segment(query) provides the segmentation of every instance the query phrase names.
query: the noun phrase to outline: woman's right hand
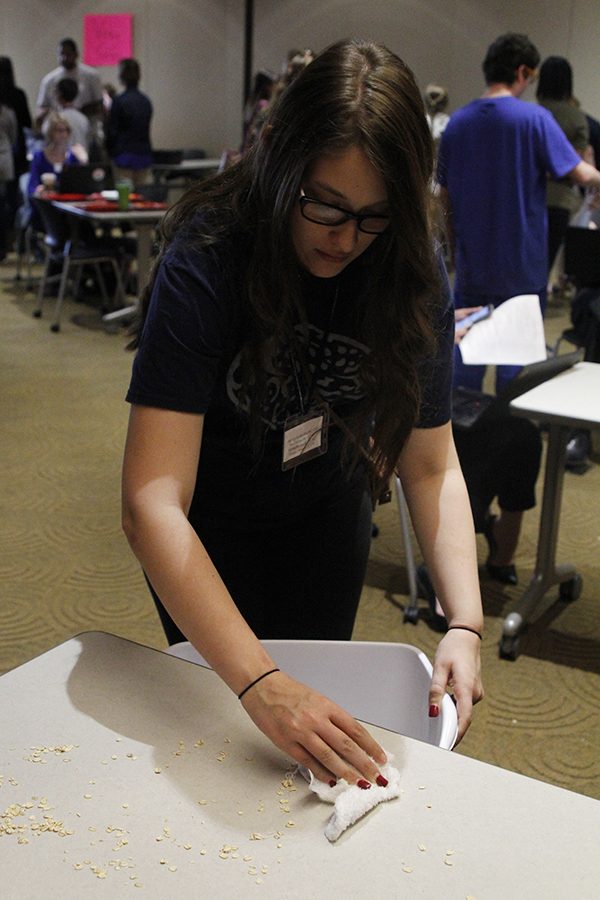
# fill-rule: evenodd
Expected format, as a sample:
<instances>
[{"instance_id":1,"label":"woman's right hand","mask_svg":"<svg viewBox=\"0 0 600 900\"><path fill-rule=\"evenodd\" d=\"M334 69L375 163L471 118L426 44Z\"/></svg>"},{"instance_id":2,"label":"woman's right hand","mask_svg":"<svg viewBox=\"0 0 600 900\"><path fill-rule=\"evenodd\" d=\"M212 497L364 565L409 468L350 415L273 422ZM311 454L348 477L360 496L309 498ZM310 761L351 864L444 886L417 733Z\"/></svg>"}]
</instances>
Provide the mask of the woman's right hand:
<instances>
[{"instance_id":1,"label":"woman's right hand","mask_svg":"<svg viewBox=\"0 0 600 900\"><path fill-rule=\"evenodd\" d=\"M309 768L316 778L326 782L343 778L351 785L360 781L374 783L380 774L378 767L386 763L386 755L382 748L362 725L334 702L279 670L256 684L246 693L241 701L246 711L264 734L281 750L300 764Z\"/></svg>"}]
</instances>

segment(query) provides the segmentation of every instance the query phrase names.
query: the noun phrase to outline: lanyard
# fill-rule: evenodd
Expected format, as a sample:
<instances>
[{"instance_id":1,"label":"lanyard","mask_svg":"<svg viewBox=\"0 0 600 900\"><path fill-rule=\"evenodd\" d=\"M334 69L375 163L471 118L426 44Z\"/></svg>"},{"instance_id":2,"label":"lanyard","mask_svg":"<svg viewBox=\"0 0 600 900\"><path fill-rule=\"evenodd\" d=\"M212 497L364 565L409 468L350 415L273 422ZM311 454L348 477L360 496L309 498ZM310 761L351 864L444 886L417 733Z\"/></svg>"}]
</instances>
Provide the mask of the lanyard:
<instances>
[{"instance_id":1,"label":"lanyard","mask_svg":"<svg viewBox=\"0 0 600 900\"><path fill-rule=\"evenodd\" d=\"M318 378L318 374L324 358L326 346L330 338L339 292L339 284L336 284L335 292L330 313L326 332L323 333L315 358L314 370L310 378L306 392L306 404L308 404L312 394L315 381ZM292 346L289 346L289 352L296 389L298 397L301 414L305 415L305 395L302 391L298 371L300 366Z\"/></svg>"}]
</instances>

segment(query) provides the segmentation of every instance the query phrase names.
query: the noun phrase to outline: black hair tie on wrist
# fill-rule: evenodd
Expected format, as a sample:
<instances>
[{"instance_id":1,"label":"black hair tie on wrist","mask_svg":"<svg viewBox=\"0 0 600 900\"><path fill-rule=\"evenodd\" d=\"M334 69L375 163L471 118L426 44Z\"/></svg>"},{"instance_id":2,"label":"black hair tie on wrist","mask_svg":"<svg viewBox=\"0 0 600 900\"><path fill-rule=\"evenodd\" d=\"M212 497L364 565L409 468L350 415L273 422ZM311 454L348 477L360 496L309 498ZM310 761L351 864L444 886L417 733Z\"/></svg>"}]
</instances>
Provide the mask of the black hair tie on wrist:
<instances>
[{"instance_id":1,"label":"black hair tie on wrist","mask_svg":"<svg viewBox=\"0 0 600 900\"><path fill-rule=\"evenodd\" d=\"M263 679L272 674L281 670L278 668L274 668L266 672L261 675L245 687L238 696L238 700L241 700L244 695L254 686Z\"/></svg>"},{"instance_id":2,"label":"black hair tie on wrist","mask_svg":"<svg viewBox=\"0 0 600 900\"><path fill-rule=\"evenodd\" d=\"M476 635L482 641L482 634L478 631L470 626L460 625L449 625L447 630L457 629L460 630L464 630L472 633Z\"/></svg>"}]
</instances>

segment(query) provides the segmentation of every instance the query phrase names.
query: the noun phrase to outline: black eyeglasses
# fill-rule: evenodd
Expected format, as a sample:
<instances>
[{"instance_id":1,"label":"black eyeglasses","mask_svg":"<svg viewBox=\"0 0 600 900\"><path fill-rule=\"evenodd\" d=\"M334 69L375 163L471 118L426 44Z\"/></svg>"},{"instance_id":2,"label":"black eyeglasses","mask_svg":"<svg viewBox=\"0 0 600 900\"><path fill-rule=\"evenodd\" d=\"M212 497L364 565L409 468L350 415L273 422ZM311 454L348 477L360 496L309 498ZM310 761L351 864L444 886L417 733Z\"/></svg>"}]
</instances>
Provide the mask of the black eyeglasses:
<instances>
[{"instance_id":1,"label":"black eyeglasses","mask_svg":"<svg viewBox=\"0 0 600 900\"><path fill-rule=\"evenodd\" d=\"M360 231L369 234L380 234L387 229L389 222L389 216L385 215L365 214L357 214L334 205L309 198L302 191L299 201L302 216L309 221L320 225L332 227L340 226L350 220L355 220Z\"/></svg>"}]
</instances>

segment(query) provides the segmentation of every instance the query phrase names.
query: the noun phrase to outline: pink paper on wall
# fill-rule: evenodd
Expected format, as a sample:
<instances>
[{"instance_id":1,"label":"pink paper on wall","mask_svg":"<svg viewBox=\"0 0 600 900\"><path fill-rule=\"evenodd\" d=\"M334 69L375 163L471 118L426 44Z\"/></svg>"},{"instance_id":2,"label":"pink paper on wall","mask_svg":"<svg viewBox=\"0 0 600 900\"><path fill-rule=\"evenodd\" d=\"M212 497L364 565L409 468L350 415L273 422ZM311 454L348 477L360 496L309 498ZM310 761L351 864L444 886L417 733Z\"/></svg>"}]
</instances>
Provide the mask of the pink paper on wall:
<instances>
[{"instance_id":1,"label":"pink paper on wall","mask_svg":"<svg viewBox=\"0 0 600 900\"><path fill-rule=\"evenodd\" d=\"M84 17L84 51L83 58L85 63L92 66L105 66L116 65L120 59L131 57L133 53L132 35L133 31L133 14L109 14L105 15L87 14Z\"/></svg>"}]
</instances>

